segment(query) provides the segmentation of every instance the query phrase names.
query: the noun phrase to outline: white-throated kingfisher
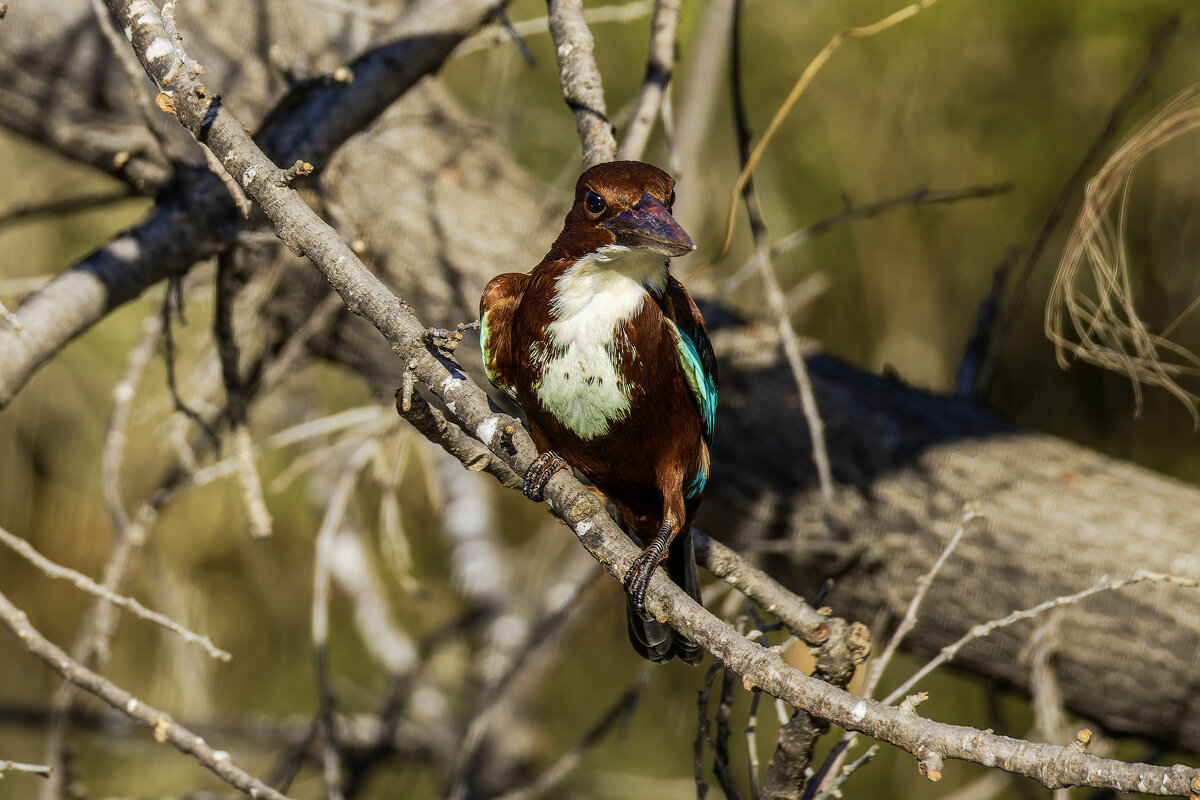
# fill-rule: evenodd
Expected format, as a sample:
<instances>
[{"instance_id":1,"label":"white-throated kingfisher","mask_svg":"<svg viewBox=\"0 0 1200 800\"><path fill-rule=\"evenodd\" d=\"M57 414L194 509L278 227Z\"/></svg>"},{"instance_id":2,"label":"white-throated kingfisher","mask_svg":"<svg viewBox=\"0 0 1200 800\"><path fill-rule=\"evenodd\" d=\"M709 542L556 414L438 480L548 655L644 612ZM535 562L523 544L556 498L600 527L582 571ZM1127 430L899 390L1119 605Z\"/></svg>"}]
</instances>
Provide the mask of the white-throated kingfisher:
<instances>
[{"instance_id":1,"label":"white-throated kingfisher","mask_svg":"<svg viewBox=\"0 0 1200 800\"><path fill-rule=\"evenodd\" d=\"M482 355L489 380L519 403L540 455L525 476L524 493L537 500L550 476L567 464L581 471L612 501L645 548L623 580L629 599L629 634L634 647L647 659L661 663L675 656L695 665L704 655L699 647L647 615L644 596L655 568L665 559L669 576L699 602L699 580L690 532L708 474L717 398L717 367L702 315L682 284L668 273L668 259L691 252L696 245L671 215L675 182L667 173L646 163L624 161L595 165L580 176L563 229L542 261L528 274L509 273L496 276L485 288L480 307Z\"/></svg>"}]
</instances>

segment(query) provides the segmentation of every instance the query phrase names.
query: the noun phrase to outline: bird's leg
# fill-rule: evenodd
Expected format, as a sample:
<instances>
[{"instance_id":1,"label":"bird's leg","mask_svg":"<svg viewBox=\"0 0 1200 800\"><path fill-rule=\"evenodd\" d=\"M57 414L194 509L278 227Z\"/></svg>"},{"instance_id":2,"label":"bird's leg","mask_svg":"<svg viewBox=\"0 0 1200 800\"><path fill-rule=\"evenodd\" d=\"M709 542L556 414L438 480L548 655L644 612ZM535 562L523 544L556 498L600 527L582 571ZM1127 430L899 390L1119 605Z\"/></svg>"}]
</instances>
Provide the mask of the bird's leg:
<instances>
[{"instance_id":1,"label":"bird's leg","mask_svg":"<svg viewBox=\"0 0 1200 800\"><path fill-rule=\"evenodd\" d=\"M668 511L665 519L659 530L639 556L635 559L623 582L625 590L629 595L638 614L642 619L648 622L652 620L645 608L645 595L651 578L658 565L665 557L672 541L679 531L680 521L673 512Z\"/></svg>"},{"instance_id":2,"label":"bird's leg","mask_svg":"<svg viewBox=\"0 0 1200 800\"><path fill-rule=\"evenodd\" d=\"M546 451L538 456L525 473L523 480L522 490L526 497L536 502L542 500L544 488L552 476L558 471L566 467L566 463L555 451Z\"/></svg>"}]
</instances>

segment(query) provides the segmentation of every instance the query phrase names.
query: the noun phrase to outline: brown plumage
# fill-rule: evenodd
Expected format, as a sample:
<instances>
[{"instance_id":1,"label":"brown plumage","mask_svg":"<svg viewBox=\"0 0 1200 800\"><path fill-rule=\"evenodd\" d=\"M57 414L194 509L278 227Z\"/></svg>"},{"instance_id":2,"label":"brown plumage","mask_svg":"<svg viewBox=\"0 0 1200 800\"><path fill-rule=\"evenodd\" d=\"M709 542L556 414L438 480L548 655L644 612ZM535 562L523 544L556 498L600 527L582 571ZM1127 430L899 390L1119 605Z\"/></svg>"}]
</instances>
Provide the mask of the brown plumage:
<instances>
[{"instance_id":1,"label":"brown plumage","mask_svg":"<svg viewBox=\"0 0 1200 800\"><path fill-rule=\"evenodd\" d=\"M481 300L481 338L489 379L519 402L539 452L546 454L527 476L527 493L534 497L560 463L554 453L582 472L616 505L629 528L647 547L625 580L630 596L630 635L636 649L651 660L664 661L676 656L695 664L703 654L696 646L644 614L644 591L654 568L665 555L672 579L699 601L700 595L690 531L707 473L716 393L715 364L702 317L684 287L667 273L667 258L688 252L695 246L668 212L674 200L674 180L663 171L640 162L612 162L591 168L579 178L572 207L549 253L529 274L503 273L488 284Z\"/></svg>"}]
</instances>

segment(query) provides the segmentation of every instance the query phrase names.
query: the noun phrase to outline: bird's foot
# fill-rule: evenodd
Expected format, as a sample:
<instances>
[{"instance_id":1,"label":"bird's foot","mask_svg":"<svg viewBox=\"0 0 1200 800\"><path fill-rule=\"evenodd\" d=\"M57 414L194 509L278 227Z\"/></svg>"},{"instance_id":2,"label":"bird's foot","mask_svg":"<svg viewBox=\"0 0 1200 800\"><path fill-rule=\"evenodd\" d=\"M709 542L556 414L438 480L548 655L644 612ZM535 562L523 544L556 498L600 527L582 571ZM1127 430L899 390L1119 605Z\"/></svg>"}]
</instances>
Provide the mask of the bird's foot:
<instances>
[{"instance_id":1,"label":"bird's foot","mask_svg":"<svg viewBox=\"0 0 1200 800\"><path fill-rule=\"evenodd\" d=\"M646 622L652 621L652 617L645 608L645 597L649 583L658 562L647 549L636 559L624 578L623 585L624 589L630 598L633 608L641 619Z\"/></svg>"},{"instance_id":2,"label":"bird's foot","mask_svg":"<svg viewBox=\"0 0 1200 800\"><path fill-rule=\"evenodd\" d=\"M542 500L545 486L554 474L567 466L565 461L554 451L548 451L539 455L526 472L523 479L522 491L526 497L537 502Z\"/></svg>"},{"instance_id":3,"label":"bird's foot","mask_svg":"<svg viewBox=\"0 0 1200 800\"><path fill-rule=\"evenodd\" d=\"M453 329L431 327L425 331L424 337L427 342L448 353L452 353L463 340L463 335L465 331L477 329L481 323L477 320L469 323L460 323Z\"/></svg>"},{"instance_id":4,"label":"bird's foot","mask_svg":"<svg viewBox=\"0 0 1200 800\"><path fill-rule=\"evenodd\" d=\"M634 561L624 579L623 586L630 598L635 611L646 623L654 620L645 607L645 596L654 571L665 556L675 531L671 523L667 521L643 551Z\"/></svg>"}]
</instances>

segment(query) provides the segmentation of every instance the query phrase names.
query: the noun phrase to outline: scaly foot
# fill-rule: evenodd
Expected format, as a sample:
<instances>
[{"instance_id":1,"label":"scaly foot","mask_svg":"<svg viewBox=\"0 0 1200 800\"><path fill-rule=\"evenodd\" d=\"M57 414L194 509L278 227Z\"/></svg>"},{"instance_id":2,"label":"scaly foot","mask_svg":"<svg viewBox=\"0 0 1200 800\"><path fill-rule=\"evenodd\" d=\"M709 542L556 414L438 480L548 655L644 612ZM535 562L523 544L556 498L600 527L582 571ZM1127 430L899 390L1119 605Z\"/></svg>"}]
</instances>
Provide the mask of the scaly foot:
<instances>
[{"instance_id":1,"label":"scaly foot","mask_svg":"<svg viewBox=\"0 0 1200 800\"><path fill-rule=\"evenodd\" d=\"M555 451L548 451L539 455L537 459L532 463L524 475L522 490L526 497L537 502L542 500L544 488L552 476L558 471L566 467L566 463Z\"/></svg>"},{"instance_id":2,"label":"scaly foot","mask_svg":"<svg viewBox=\"0 0 1200 800\"><path fill-rule=\"evenodd\" d=\"M665 556L671 542L677 531L677 526L670 518L663 525L645 549L634 561L623 582L624 589L629 595L634 609L643 620L648 622L653 620L645 608L645 597L648 586L654 571Z\"/></svg>"}]
</instances>

